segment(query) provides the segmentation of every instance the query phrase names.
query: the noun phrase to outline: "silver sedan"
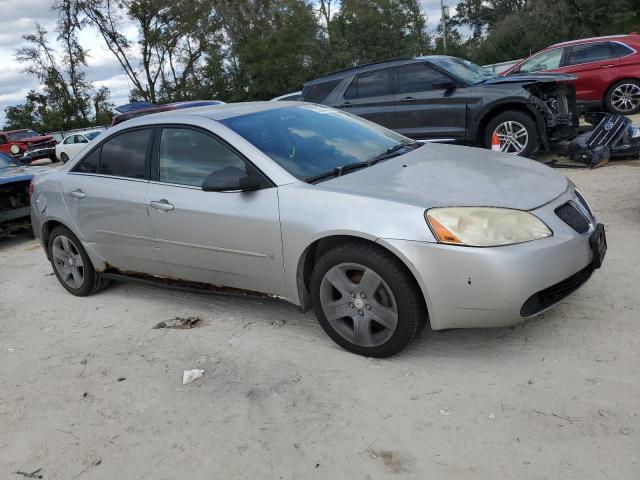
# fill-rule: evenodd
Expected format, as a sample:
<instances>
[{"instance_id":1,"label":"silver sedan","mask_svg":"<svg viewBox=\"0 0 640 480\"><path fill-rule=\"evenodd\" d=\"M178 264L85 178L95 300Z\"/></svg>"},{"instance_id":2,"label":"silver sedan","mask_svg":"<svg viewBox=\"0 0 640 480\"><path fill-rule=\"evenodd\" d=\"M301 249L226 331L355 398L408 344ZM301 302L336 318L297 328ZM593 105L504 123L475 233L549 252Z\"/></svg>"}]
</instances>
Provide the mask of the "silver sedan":
<instances>
[{"instance_id":1,"label":"silver sedan","mask_svg":"<svg viewBox=\"0 0 640 480\"><path fill-rule=\"evenodd\" d=\"M586 201L566 178L542 164L510 155L463 147L418 143L365 120L326 107L293 102L268 102L223 105L160 113L131 120L108 131L92 146L59 170L37 176L32 185L32 222L61 285L73 294L82 296L98 292L111 280L132 277L175 284L280 297L307 310L313 308L324 331L343 348L362 355L381 357L398 353L429 323L432 329L507 326L540 313L578 289L601 264L606 248L604 229L596 221Z\"/></svg>"}]
</instances>

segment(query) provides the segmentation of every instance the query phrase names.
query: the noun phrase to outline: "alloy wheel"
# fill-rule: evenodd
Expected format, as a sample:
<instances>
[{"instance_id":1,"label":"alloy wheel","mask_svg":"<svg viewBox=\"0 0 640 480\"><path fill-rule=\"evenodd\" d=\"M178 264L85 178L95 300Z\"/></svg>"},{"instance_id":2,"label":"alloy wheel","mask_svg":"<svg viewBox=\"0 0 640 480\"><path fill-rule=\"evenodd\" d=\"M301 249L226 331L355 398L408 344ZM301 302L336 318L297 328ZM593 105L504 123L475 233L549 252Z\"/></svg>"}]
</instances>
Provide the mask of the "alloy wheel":
<instances>
[{"instance_id":1,"label":"alloy wheel","mask_svg":"<svg viewBox=\"0 0 640 480\"><path fill-rule=\"evenodd\" d=\"M614 89L611 95L611 103L614 108L620 112L630 112L636 109L640 104L640 86L632 83L626 83L620 85Z\"/></svg>"},{"instance_id":2,"label":"alloy wheel","mask_svg":"<svg viewBox=\"0 0 640 480\"><path fill-rule=\"evenodd\" d=\"M526 149L529 141L529 135L527 130L524 125L516 121L509 120L499 124L494 130L494 134L498 136L500 143L500 151L515 154L520 154Z\"/></svg>"},{"instance_id":3,"label":"alloy wheel","mask_svg":"<svg viewBox=\"0 0 640 480\"><path fill-rule=\"evenodd\" d=\"M84 277L85 271L83 261L78 248L70 238L64 235L59 235L53 240L52 249L53 262L60 279L68 286L73 289L77 289L81 288L84 282Z\"/></svg>"},{"instance_id":4,"label":"alloy wheel","mask_svg":"<svg viewBox=\"0 0 640 480\"><path fill-rule=\"evenodd\" d=\"M398 323L398 309L393 293L385 281L372 269L356 263L343 263L330 268L322 279L320 286L320 301L325 317L334 330L349 342L362 347L373 347L381 345L388 341L394 334Z\"/></svg>"}]
</instances>

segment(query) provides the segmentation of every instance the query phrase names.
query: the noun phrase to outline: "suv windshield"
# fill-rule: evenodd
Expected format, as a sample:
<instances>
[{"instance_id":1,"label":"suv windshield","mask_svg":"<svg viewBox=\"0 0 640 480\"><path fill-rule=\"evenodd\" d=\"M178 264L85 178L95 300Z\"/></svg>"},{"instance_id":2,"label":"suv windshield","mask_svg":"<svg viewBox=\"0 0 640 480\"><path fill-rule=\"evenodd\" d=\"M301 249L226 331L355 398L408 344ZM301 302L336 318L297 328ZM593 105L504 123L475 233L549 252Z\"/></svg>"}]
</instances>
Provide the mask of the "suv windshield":
<instances>
[{"instance_id":1,"label":"suv windshield","mask_svg":"<svg viewBox=\"0 0 640 480\"><path fill-rule=\"evenodd\" d=\"M17 141L26 138L31 137L35 137L40 136L38 133L32 130L26 130L22 131L9 133L7 135L10 141Z\"/></svg>"},{"instance_id":2,"label":"suv windshield","mask_svg":"<svg viewBox=\"0 0 640 480\"><path fill-rule=\"evenodd\" d=\"M342 112L329 108L316 105L302 105L290 107L280 108L225 119L220 122L246 139L290 173L300 179L317 176L350 165L370 161L390 151L396 147L416 143L411 140L382 127Z\"/></svg>"},{"instance_id":3,"label":"suv windshield","mask_svg":"<svg viewBox=\"0 0 640 480\"><path fill-rule=\"evenodd\" d=\"M473 63L466 60L454 57L449 57L443 56L441 57L430 57L429 61L466 82L472 84L479 84L488 79L496 77L490 71Z\"/></svg>"}]
</instances>

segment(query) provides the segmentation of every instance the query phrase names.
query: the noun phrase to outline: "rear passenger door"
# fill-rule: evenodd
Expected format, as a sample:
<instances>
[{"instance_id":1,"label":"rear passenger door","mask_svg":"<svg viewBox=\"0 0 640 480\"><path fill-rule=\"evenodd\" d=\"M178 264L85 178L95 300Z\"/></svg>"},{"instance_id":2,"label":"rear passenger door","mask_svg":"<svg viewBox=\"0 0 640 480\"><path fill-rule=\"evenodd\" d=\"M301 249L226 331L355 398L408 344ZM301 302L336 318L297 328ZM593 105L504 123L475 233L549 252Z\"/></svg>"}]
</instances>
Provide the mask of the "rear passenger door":
<instances>
[{"instance_id":1,"label":"rear passenger door","mask_svg":"<svg viewBox=\"0 0 640 480\"><path fill-rule=\"evenodd\" d=\"M396 109L396 131L411 138L456 142L463 143L466 137L466 88L461 87L447 90L442 86L447 83L455 84L454 80L432 67L422 62L394 68L396 91L395 97Z\"/></svg>"},{"instance_id":2,"label":"rear passenger door","mask_svg":"<svg viewBox=\"0 0 640 480\"><path fill-rule=\"evenodd\" d=\"M81 234L83 242L109 264L121 270L167 276L167 270L157 249L146 208L146 197L150 167L150 152L153 128L138 128L116 134L91 151L63 177L62 186L63 198L77 231Z\"/></svg>"},{"instance_id":3,"label":"rear passenger door","mask_svg":"<svg viewBox=\"0 0 640 480\"><path fill-rule=\"evenodd\" d=\"M334 106L391 129L396 129L395 98L393 91L393 70L389 68L356 75L343 94L343 103Z\"/></svg>"}]
</instances>

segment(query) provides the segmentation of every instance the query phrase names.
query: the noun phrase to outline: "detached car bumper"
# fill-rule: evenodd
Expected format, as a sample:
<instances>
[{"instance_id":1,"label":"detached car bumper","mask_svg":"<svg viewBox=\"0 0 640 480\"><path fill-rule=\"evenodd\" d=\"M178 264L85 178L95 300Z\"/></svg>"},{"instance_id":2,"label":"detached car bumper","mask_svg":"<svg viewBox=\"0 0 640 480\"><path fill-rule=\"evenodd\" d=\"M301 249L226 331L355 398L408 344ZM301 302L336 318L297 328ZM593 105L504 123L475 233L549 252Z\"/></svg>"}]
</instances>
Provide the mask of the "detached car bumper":
<instances>
[{"instance_id":1,"label":"detached car bumper","mask_svg":"<svg viewBox=\"0 0 640 480\"><path fill-rule=\"evenodd\" d=\"M382 240L401 254L410 265L425 296L432 328L436 330L454 328L498 327L512 325L543 312L571 294L587 281L604 256L607 243L592 245L596 242L605 242L603 229L590 214L584 213L572 189L553 202L533 211L554 232L552 237L515 245L486 248L463 247L413 241L386 239ZM560 218L556 210L566 205L570 205L585 216L585 221L577 226L581 233Z\"/></svg>"},{"instance_id":2,"label":"detached car bumper","mask_svg":"<svg viewBox=\"0 0 640 480\"><path fill-rule=\"evenodd\" d=\"M45 158L50 157L52 158L56 156L55 147L49 147L45 148L37 149L25 152L23 155L18 157L22 162L30 162L37 159Z\"/></svg>"}]
</instances>

